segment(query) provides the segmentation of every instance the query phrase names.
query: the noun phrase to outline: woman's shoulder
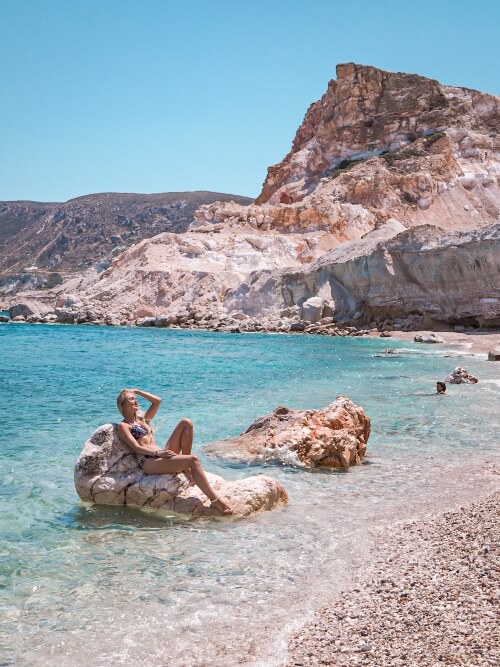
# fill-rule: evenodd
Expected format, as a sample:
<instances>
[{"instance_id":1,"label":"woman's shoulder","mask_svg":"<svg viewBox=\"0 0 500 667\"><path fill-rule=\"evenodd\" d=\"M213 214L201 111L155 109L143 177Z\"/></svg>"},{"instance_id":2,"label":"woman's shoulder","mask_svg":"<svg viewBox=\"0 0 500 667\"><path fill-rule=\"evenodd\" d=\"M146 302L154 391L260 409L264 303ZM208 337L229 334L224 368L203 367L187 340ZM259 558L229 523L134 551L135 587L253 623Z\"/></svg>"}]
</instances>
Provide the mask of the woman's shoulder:
<instances>
[{"instance_id":1,"label":"woman's shoulder","mask_svg":"<svg viewBox=\"0 0 500 667\"><path fill-rule=\"evenodd\" d=\"M117 424L118 430L119 431L123 432L125 431L129 431L129 433L131 429L130 425L123 421L122 421Z\"/></svg>"}]
</instances>

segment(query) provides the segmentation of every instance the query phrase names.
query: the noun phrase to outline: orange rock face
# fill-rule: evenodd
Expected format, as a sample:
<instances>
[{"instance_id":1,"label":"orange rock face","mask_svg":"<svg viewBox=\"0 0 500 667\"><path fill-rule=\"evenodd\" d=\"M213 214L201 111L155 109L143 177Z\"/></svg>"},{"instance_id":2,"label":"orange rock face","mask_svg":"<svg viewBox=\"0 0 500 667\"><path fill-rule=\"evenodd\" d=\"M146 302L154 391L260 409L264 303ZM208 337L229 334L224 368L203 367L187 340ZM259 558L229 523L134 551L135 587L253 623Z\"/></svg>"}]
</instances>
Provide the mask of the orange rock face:
<instances>
[{"instance_id":1,"label":"orange rock face","mask_svg":"<svg viewBox=\"0 0 500 667\"><path fill-rule=\"evenodd\" d=\"M292 144L291 150L279 164L270 167L261 193L253 205L245 207L228 204L215 204L200 207L195 216L197 224L242 222L262 229L287 233L308 230L324 230L336 236L338 242L355 240L389 218L395 218L407 227L430 224L449 230L475 229L498 221L500 208L499 176L500 172L499 150L500 98L472 90L447 86L418 75L386 72L375 68L350 63L337 66L337 79L330 82L324 96L310 106Z\"/></svg>"},{"instance_id":2,"label":"orange rock face","mask_svg":"<svg viewBox=\"0 0 500 667\"><path fill-rule=\"evenodd\" d=\"M285 407L279 407L271 414L260 418L239 436L206 446L203 451L208 455L231 461L260 462L275 460L294 465L316 468L348 468L352 465L360 464L365 453L370 431L370 420L362 408L356 405L346 397L339 396L333 403L321 410L291 410Z\"/></svg>"},{"instance_id":3,"label":"orange rock face","mask_svg":"<svg viewBox=\"0 0 500 667\"><path fill-rule=\"evenodd\" d=\"M310 106L293 142L291 150L280 163L269 168L267 177L257 203L284 201L283 197L293 183L299 180L304 185L299 192L293 187L295 201L309 193L328 172L347 166L344 162L378 155L387 152L393 153L403 147L411 145L415 140L454 128L488 135L498 122L499 104L498 98L475 91L444 86L436 81L413 74L385 72L376 68L349 63L337 66L337 79L330 82L327 91L321 99ZM473 138L469 135L468 157L478 156L480 150ZM434 150L440 152L441 146L435 146Z\"/></svg>"}]
</instances>

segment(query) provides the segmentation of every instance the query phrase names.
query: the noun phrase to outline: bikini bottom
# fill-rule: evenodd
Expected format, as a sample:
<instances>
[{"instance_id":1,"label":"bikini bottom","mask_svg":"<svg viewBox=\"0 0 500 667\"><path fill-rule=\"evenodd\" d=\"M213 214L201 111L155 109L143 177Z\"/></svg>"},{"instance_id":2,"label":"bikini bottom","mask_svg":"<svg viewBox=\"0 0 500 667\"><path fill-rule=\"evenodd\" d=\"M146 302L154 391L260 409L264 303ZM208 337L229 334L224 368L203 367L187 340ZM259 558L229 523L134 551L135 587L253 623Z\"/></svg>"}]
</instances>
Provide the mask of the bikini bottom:
<instances>
[{"instance_id":1,"label":"bikini bottom","mask_svg":"<svg viewBox=\"0 0 500 667\"><path fill-rule=\"evenodd\" d=\"M144 466L146 459L157 458L159 457L152 455L144 455L140 457L138 461L138 464L142 471L143 469L144 471Z\"/></svg>"}]
</instances>

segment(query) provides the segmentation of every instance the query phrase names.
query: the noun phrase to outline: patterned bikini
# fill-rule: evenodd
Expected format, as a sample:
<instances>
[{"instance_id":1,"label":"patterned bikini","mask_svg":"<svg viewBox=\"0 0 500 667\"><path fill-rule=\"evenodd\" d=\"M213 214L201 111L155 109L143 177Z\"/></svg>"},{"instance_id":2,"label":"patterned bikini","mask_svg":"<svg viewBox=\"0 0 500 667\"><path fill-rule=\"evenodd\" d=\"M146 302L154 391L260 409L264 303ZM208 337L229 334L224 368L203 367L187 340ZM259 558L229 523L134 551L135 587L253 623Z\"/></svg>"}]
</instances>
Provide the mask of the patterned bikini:
<instances>
[{"instance_id":1,"label":"patterned bikini","mask_svg":"<svg viewBox=\"0 0 500 667\"><path fill-rule=\"evenodd\" d=\"M148 434L148 430L145 426L134 424L130 430L131 434L137 441ZM146 459L153 458L158 458L154 455L142 455L138 460L139 467L143 470Z\"/></svg>"}]
</instances>

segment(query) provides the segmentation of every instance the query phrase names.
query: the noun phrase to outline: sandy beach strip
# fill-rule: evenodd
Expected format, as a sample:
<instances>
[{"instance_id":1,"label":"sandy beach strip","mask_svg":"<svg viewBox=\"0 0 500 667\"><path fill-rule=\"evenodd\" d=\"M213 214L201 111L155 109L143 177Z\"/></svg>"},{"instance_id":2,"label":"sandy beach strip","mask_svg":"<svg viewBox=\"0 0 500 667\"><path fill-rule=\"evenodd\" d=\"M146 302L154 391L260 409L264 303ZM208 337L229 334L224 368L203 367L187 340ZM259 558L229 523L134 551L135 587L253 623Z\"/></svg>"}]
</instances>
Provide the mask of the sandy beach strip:
<instances>
[{"instance_id":1,"label":"sandy beach strip","mask_svg":"<svg viewBox=\"0 0 500 667\"><path fill-rule=\"evenodd\" d=\"M464 667L480 667L500 664L499 584L498 548L500 535L499 518L500 490L471 504L426 520L397 525L384 531L377 538L373 560L348 591L343 592L290 639L287 667L368 665L372 667L435 667L447 665L460 665Z\"/></svg>"},{"instance_id":2,"label":"sandy beach strip","mask_svg":"<svg viewBox=\"0 0 500 667\"><path fill-rule=\"evenodd\" d=\"M431 330L406 332L394 330L390 332L392 339L413 342L415 336L419 335L428 336L431 332L444 339L445 344L434 344L438 347L442 347L451 348L459 352L475 354L486 354L491 350L500 346L500 330L480 330L463 333L447 331L429 331ZM371 337L380 337L380 333L377 331L369 333ZM418 343L416 345L429 346L428 344ZM390 347L390 338L385 339Z\"/></svg>"}]
</instances>

